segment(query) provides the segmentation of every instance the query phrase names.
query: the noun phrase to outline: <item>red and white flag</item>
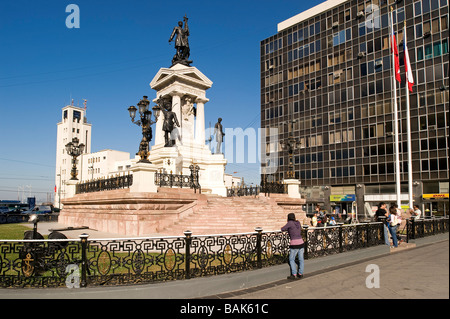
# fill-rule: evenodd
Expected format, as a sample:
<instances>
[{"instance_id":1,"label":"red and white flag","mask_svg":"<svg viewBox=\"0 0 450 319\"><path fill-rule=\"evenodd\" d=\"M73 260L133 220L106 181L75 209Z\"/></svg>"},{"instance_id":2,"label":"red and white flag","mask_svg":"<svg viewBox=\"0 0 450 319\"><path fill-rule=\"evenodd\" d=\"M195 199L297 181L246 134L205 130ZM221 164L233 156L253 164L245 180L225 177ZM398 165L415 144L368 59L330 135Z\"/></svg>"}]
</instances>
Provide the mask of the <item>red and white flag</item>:
<instances>
[{"instance_id":1,"label":"red and white flag","mask_svg":"<svg viewBox=\"0 0 450 319\"><path fill-rule=\"evenodd\" d=\"M406 31L406 27L404 30L403 49L404 47L404 60L406 76L406 81L410 92L413 92L413 88L414 82L408 51L407 46Z\"/></svg>"},{"instance_id":2,"label":"red and white flag","mask_svg":"<svg viewBox=\"0 0 450 319\"><path fill-rule=\"evenodd\" d=\"M390 35L391 41L391 53L393 53L395 68L394 73L395 71L395 77L398 82L401 82L400 68L399 63L399 58L397 45L395 32L394 31L394 25L392 11L391 13L391 37Z\"/></svg>"}]
</instances>

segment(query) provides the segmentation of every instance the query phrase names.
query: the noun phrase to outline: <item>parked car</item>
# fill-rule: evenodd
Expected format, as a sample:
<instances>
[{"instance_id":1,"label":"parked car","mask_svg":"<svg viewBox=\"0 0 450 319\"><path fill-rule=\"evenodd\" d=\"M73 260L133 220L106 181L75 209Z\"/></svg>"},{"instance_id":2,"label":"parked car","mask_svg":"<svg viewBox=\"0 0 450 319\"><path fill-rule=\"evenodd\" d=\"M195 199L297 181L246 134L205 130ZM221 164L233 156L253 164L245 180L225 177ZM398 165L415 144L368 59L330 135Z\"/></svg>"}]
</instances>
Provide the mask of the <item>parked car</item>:
<instances>
[{"instance_id":1,"label":"parked car","mask_svg":"<svg viewBox=\"0 0 450 319\"><path fill-rule=\"evenodd\" d=\"M33 209L24 211L21 213L26 214L43 214L52 213L51 207L49 206L35 206Z\"/></svg>"},{"instance_id":2,"label":"parked car","mask_svg":"<svg viewBox=\"0 0 450 319\"><path fill-rule=\"evenodd\" d=\"M17 207L15 208L14 208L7 213L10 214L20 214L27 209Z\"/></svg>"}]
</instances>

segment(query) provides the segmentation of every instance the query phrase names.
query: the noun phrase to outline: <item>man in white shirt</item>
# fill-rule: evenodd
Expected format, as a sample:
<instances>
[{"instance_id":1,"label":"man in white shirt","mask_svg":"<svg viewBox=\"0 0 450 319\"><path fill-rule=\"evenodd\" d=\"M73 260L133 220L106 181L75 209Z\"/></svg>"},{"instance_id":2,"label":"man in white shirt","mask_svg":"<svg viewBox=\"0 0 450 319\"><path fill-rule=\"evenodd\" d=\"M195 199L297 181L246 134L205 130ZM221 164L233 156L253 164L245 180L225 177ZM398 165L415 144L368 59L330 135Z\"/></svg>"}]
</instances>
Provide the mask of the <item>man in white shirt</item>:
<instances>
[{"instance_id":1,"label":"man in white shirt","mask_svg":"<svg viewBox=\"0 0 450 319\"><path fill-rule=\"evenodd\" d=\"M422 214L420 210L418 205L414 205L413 208L414 206L414 219L416 220L421 218L421 214Z\"/></svg>"}]
</instances>

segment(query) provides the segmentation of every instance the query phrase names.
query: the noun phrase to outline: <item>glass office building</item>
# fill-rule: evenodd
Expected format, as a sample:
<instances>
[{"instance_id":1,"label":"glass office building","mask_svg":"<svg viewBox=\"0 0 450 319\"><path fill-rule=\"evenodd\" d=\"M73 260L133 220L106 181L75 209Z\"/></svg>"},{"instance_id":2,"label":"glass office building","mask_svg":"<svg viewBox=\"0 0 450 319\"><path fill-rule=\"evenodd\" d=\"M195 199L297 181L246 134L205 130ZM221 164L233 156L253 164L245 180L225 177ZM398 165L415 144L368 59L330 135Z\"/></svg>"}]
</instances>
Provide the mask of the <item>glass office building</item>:
<instances>
[{"instance_id":1,"label":"glass office building","mask_svg":"<svg viewBox=\"0 0 450 319\"><path fill-rule=\"evenodd\" d=\"M370 214L370 210L380 201L395 202L395 162L392 65L389 41L391 6L397 40L402 83L397 85L399 128L399 147L402 205L408 205L408 170L412 170L414 202L419 204L426 214L448 214L449 204L449 57L448 0L368 0L329 0L278 24L278 32L261 42L261 126L267 133L265 149L266 155L276 155L276 169L268 172L263 169L270 163L262 163L262 171L268 179L284 180L290 167L289 153L281 148L282 142L293 136L298 144L291 157L295 178L301 181L302 194L307 201L307 212L311 212L317 203L329 211L350 211L353 204L359 216ZM406 97L403 44L404 25L406 26L407 44L415 83L410 98L411 141L412 167L407 162Z\"/></svg>"}]
</instances>

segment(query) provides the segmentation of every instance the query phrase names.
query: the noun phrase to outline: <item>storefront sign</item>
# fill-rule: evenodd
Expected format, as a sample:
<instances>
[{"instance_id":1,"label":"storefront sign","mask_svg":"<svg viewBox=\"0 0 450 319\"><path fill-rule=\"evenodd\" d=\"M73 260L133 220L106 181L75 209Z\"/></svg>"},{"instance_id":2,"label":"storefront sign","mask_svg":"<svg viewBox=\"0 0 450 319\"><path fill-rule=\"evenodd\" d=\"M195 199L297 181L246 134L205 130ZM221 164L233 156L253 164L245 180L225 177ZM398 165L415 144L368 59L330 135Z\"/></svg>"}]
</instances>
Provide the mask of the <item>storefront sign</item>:
<instances>
[{"instance_id":1,"label":"storefront sign","mask_svg":"<svg viewBox=\"0 0 450 319\"><path fill-rule=\"evenodd\" d=\"M443 194L423 194L423 199L426 200L443 199L449 199L449 194L441 193Z\"/></svg>"},{"instance_id":2,"label":"storefront sign","mask_svg":"<svg viewBox=\"0 0 450 319\"><path fill-rule=\"evenodd\" d=\"M348 195L330 195L330 201L335 202L343 201L348 202L356 201L356 195L352 194Z\"/></svg>"}]
</instances>

